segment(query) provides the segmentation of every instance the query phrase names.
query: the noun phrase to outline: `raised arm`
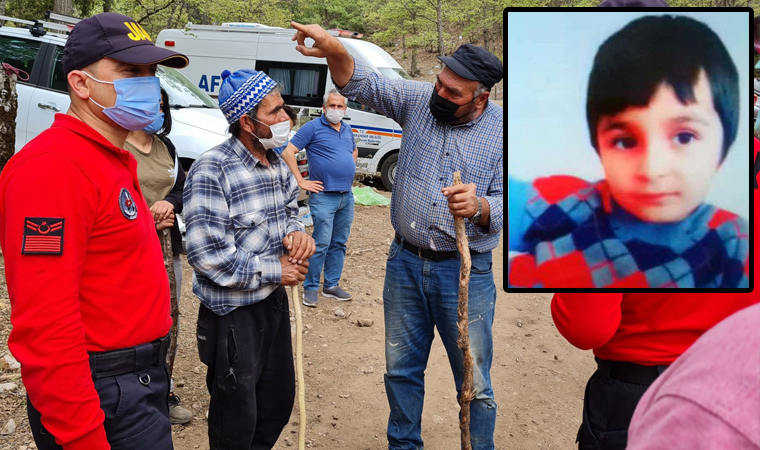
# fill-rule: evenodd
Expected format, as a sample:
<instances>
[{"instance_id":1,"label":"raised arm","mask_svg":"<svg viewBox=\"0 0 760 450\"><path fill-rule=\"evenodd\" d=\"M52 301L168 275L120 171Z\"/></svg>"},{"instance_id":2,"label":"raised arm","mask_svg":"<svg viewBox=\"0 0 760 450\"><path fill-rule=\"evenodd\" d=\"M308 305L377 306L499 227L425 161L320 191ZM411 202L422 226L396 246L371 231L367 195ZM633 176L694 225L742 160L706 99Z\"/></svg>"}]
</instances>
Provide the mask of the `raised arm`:
<instances>
[{"instance_id":1,"label":"raised arm","mask_svg":"<svg viewBox=\"0 0 760 450\"><path fill-rule=\"evenodd\" d=\"M327 63L333 78L338 88L344 87L351 78L354 71L354 62L352 57L336 37L331 35L319 25L303 25L296 22L291 22L291 26L297 30L292 40L298 43L296 49L306 56L319 57L327 58ZM314 40L314 45L308 48L305 44L305 38L310 38Z\"/></svg>"}]
</instances>

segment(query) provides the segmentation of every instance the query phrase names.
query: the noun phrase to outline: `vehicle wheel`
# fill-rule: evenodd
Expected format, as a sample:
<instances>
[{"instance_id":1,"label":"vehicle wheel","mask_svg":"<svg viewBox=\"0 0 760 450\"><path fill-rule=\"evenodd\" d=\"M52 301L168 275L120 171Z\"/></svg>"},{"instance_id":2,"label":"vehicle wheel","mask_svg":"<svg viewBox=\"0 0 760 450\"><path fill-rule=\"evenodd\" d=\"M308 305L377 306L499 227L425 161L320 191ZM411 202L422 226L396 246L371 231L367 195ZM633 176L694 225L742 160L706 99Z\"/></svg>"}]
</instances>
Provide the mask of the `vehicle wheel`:
<instances>
[{"instance_id":1,"label":"vehicle wheel","mask_svg":"<svg viewBox=\"0 0 760 450\"><path fill-rule=\"evenodd\" d=\"M395 179L398 156L398 153L395 153L387 157L387 158L383 163L381 169L381 177L383 184L388 191L392 191Z\"/></svg>"}]
</instances>

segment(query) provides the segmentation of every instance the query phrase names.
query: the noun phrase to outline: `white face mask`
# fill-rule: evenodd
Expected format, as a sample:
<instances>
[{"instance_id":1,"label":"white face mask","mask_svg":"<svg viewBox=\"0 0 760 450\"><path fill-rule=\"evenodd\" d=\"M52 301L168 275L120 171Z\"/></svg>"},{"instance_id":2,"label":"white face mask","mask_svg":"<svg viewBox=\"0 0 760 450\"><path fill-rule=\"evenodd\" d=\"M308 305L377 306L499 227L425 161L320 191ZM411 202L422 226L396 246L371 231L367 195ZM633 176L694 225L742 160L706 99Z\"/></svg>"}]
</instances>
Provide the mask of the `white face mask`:
<instances>
[{"instance_id":1,"label":"white face mask","mask_svg":"<svg viewBox=\"0 0 760 450\"><path fill-rule=\"evenodd\" d=\"M342 120L345 115L345 111L338 109L329 109L325 111L325 115L328 121L333 124L337 124Z\"/></svg>"},{"instance_id":2,"label":"white face mask","mask_svg":"<svg viewBox=\"0 0 760 450\"><path fill-rule=\"evenodd\" d=\"M268 127L272 130L272 138L260 138L252 132L251 133L261 144L265 149L269 149L281 147L288 142L288 137L290 130L290 121L289 119L279 123L270 126L256 119L252 119Z\"/></svg>"}]
</instances>

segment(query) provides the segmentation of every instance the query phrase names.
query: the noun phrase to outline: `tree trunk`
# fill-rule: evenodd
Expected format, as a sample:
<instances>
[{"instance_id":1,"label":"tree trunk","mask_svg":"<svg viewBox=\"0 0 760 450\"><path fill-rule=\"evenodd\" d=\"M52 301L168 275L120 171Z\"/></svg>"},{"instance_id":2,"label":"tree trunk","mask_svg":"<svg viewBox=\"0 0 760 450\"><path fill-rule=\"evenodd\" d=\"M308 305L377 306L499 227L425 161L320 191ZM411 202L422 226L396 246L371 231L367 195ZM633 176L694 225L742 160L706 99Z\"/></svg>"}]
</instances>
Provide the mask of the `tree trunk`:
<instances>
[{"instance_id":1,"label":"tree trunk","mask_svg":"<svg viewBox=\"0 0 760 450\"><path fill-rule=\"evenodd\" d=\"M438 42L438 56L446 56L445 53L443 35L443 29L442 6L442 0L438 0L437 5L437 20Z\"/></svg>"},{"instance_id":2,"label":"tree trunk","mask_svg":"<svg viewBox=\"0 0 760 450\"><path fill-rule=\"evenodd\" d=\"M16 89L16 74L9 75L0 65L0 171L14 154L15 150L15 140L16 120L18 104L18 99Z\"/></svg>"},{"instance_id":3,"label":"tree trunk","mask_svg":"<svg viewBox=\"0 0 760 450\"><path fill-rule=\"evenodd\" d=\"M412 50L412 54L410 71L409 75L412 77L417 77L421 74L420 73L417 63L417 48L413 46Z\"/></svg>"},{"instance_id":4,"label":"tree trunk","mask_svg":"<svg viewBox=\"0 0 760 450\"><path fill-rule=\"evenodd\" d=\"M54 13L70 16L74 15L73 14L73 4L72 0L54 0Z\"/></svg>"},{"instance_id":5,"label":"tree trunk","mask_svg":"<svg viewBox=\"0 0 760 450\"><path fill-rule=\"evenodd\" d=\"M5 15L6 5L6 0L0 0L0 15ZM3 22L0 22L0 24L1 26Z\"/></svg>"},{"instance_id":6,"label":"tree trunk","mask_svg":"<svg viewBox=\"0 0 760 450\"><path fill-rule=\"evenodd\" d=\"M112 11L113 1L114 0L104 0L103 3L103 12L110 12Z\"/></svg>"},{"instance_id":7,"label":"tree trunk","mask_svg":"<svg viewBox=\"0 0 760 450\"><path fill-rule=\"evenodd\" d=\"M402 36L402 42L401 40L402 46L402 60L406 61L407 57L407 51L405 38L405 34L403 35Z\"/></svg>"},{"instance_id":8,"label":"tree trunk","mask_svg":"<svg viewBox=\"0 0 760 450\"><path fill-rule=\"evenodd\" d=\"M486 4L484 4L483 7L483 17L484 21L483 28L483 39L484 43L483 44L484 48L488 51L488 25L487 27L488 21L488 8Z\"/></svg>"}]
</instances>

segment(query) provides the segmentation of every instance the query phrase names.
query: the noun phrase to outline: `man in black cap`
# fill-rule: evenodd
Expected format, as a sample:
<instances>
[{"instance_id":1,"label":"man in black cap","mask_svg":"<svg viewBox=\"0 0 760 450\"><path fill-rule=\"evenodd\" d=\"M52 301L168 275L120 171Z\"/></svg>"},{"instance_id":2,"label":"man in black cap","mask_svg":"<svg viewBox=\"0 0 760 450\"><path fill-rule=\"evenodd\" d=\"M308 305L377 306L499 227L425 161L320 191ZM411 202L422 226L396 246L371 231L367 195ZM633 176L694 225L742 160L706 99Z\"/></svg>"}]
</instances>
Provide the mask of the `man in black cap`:
<instances>
[{"instance_id":1,"label":"man in black cap","mask_svg":"<svg viewBox=\"0 0 760 450\"><path fill-rule=\"evenodd\" d=\"M367 68L361 61L353 59L339 41L317 25L303 25L293 22L298 51L307 56L326 57L335 84L342 95L372 107L399 123L403 130L391 205L391 221L396 233L387 261L384 294L386 365L385 383L390 409L387 434L390 450L422 449L421 418L424 393L424 373L436 327L447 351L459 397L463 378L463 353L457 346L457 312L460 263L453 216L465 218L472 262L469 290L470 343L473 359L473 386L470 425L472 448L476 450L492 450L497 407L490 381L493 342L492 327L496 294L492 271L491 251L498 246L503 222L503 109L489 101L490 90L504 75L500 60L484 49L470 44L461 45L451 56L439 58L445 65L434 84L401 79L388 79ZM453 171L461 171L464 184L453 187ZM315 40L311 49L303 45L306 37Z\"/></svg>"},{"instance_id":2,"label":"man in black cap","mask_svg":"<svg viewBox=\"0 0 760 450\"><path fill-rule=\"evenodd\" d=\"M0 176L0 242L5 260L13 326L8 347L21 363L22 378L28 393L27 407L30 425L38 450L169 450L173 449L167 400L169 384L165 364L170 325L168 281L154 221L138 183L135 158L123 148L128 132L149 126L159 114L160 84L155 74L157 63L179 68L188 64L186 56L156 47L144 29L131 18L115 13L102 13L79 22L68 37L62 61L72 104L66 114L57 114L53 124L11 158Z\"/></svg>"}]
</instances>

